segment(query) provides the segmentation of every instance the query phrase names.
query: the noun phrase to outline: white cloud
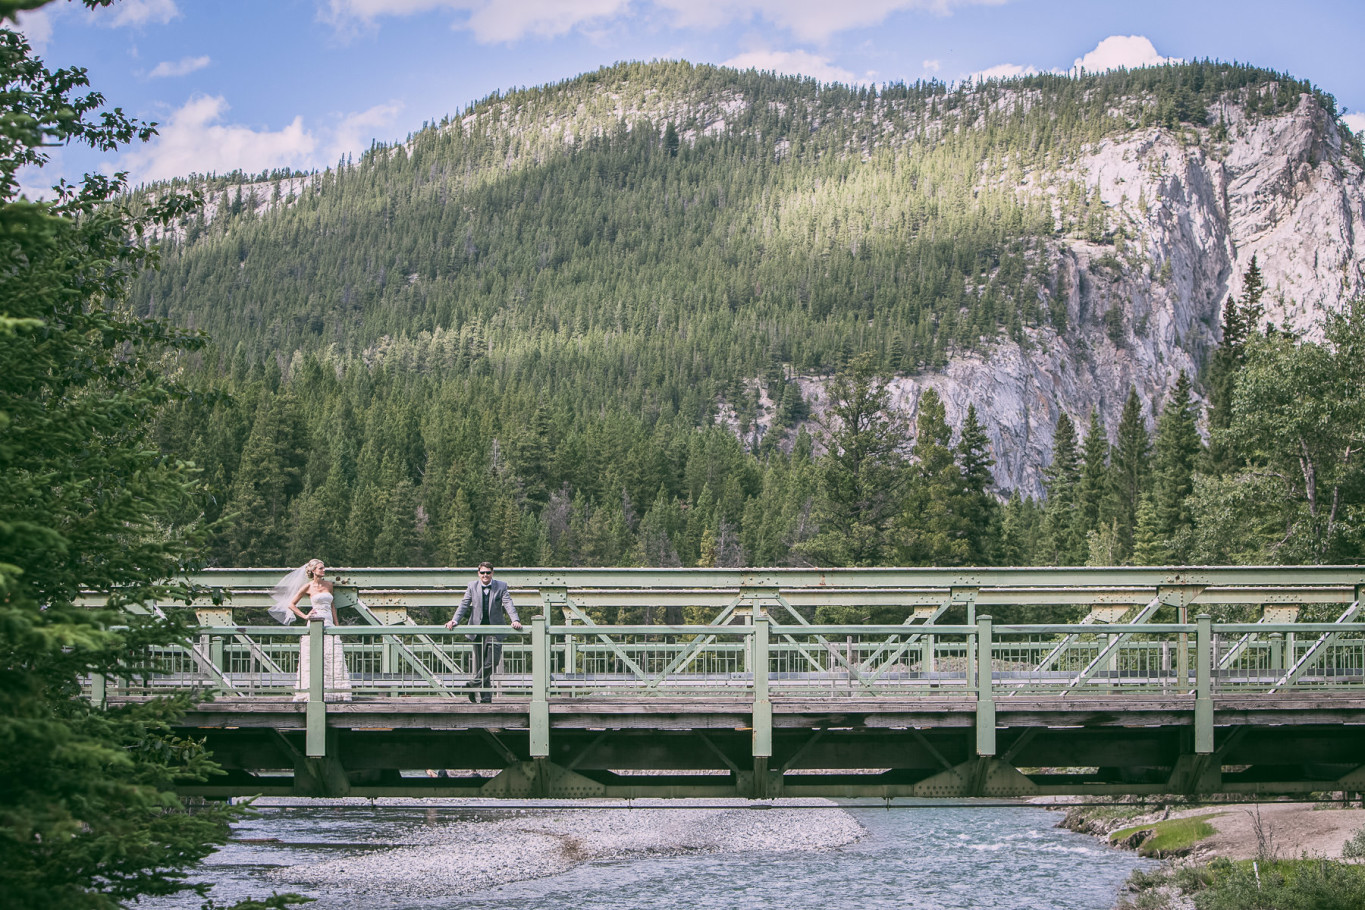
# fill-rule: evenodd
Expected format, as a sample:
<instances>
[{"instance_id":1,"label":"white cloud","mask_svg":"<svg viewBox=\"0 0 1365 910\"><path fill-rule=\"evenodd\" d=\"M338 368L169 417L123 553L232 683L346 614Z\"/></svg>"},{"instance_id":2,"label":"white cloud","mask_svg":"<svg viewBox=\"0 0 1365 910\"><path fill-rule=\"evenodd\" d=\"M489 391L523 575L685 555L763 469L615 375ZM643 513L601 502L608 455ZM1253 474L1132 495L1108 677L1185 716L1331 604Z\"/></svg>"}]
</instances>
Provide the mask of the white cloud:
<instances>
[{"instance_id":1,"label":"white cloud","mask_svg":"<svg viewBox=\"0 0 1365 910\"><path fill-rule=\"evenodd\" d=\"M42 10L22 11L18 13L17 30L25 36L31 46L36 52L41 53L45 51L53 32L52 22L47 12Z\"/></svg>"},{"instance_id":2,"label":"white cloud","mask_svg":"<svg viewBox=\"0 0 1365 910\"><path fill-rule=\"evenodd\" d=\"M313 135L303 128L302 117L296 117L289 125L278 131L258 131L242 125L223 125L218 122L229 108L225 99L218 96L197 96L172 114L169 121L158 127L159 135L150 143L130 151L120 160L120 167L129 170L133 183L211 172L226 173L238 168L249 173L281 167L311 167L317 143Z\"/></svg>"},{"instance_id":3,"label":"white cloud","mask_svg":"<svg viewBox=\"0 0 1365 910\"><path fill-rule=\"evenodd\" d=\"M340 29L358 22L371 26L381 17L410 15L441 9L468 14L457 26L470 30L481 44L515 41L529 34L541 37L556 37L582 26L626 13L631 0L328 0L328 6L322 17Z\"/></svg>"},{"instance_id":4,"label":"white cloud","mask_svg":"<svg viewBox=\"0 0 1365 910\"><path fill-rule=\"evenodd\" d=\"M1349 128L1358 136L1365 136L1365 113L1355 113L1345 115L1342 119Z\"/></svg>"},{"instance_id":5,"label":"white cloud","mask_svg":"<svg viewBox=\"0 0 1365 910\"><path fill-rule=\"evenodd\" d=\"M198 57L186 57L174 62L168 61L161 62L149 73L149 77L154 78L183 76L208 66L211 61L210 56L202 56Z\"/></svg>"},{"instance_id":6,"label":"white cloud","mask_svg":"<svg viewBox=\"0 0 1365 910\"><path fill-rule=\"evenodd\" d=\"M1084 70L1095 74L1116 68L1135 68L1181 62L1180 58L1164 57L1159 54L1149 39L1143 36L1114 36L1103 39L1094 50L1075 60L1073 70Z\"/></svg>"},{"instance_id":7,"label":"white cloud","mask_svg":"<svg viewBox=\"0 0 1365 910\"><path fill-rule=\"evenodd\" d=\"M466 26L479 42L486 43L512 42L528 34L549 38L565 34L580 25L610 18L625 11L630 0L529 0L508 3L504 0L478 3L471 11Z\"/></svg>"},{"instance_id":8,"label":"white cloud","mask_svg":"<svg viewBox=\"0 0 1365 910\"><path fill-rule=\"evenodd\" d=\"M927 59L923 61L922 66L925 71L935 73L939 72L941 68L941 62L936 59Z\"/></svg>"},{"instance_id":9,"label":"white cloud","mask_svg":"<svg viewBox=\"0 0 1365 910\"><path fill-rule=\"evenodd\" d=\"M368 149L378 130L391 126L403 106L401 102L394 101L372 107L363 112L353 113L344 117L332 132L332 137L324 164L337 162L346 153L358 154Z\"/></svg>"},{"instance_id":10,"label":"white cloud","mask_svg":"<svg viewBox=\"0 0 1365 910\"><path fill-rule=\"evenodd\" d=\"M827 58L801 50L793 51L765 51L748 51L725 61L720 65L742 69L772 70L778 73L813 77L823 82L853 83L858 80L852 73L835 65Z\"/></svg>"},{"instance_id":11,"label":"white cloud","mask_svg":"<svg viewBox=\"0 0 1365 910\"><path fill-rule=\"evenodd\" d=\"M587 23L640 14L645 6L669 13L678 27L708 29L759 20L785 30L801 41L822 41L839 32L876 25L897 11L919 10L946 16L956 7L972 5L1000 5L1010 0L860 0L835 4L824 0L625 0L329 0L323 17L340 28L357 21L371 25L382 16L403 16L441 8L469 14L464 24L478 40L486 43L514 41L529 34L544 37L558 36Z\"/></svg>"},{"instance_id":12,"label":"white cloud","mask_svg":"<svg viewBox=\"0 0 1365 910\"><path fill-rule=\"evenodd\" d=\"M994 79L1008 79L1021 76L1035 75L1039 72L1035 67L1007 63L998 65L970 74L966 81L976 82Z\"/></svg>"},{"instance_id":13,"label":"white cloud","mask_svg":"<svg viewBox=\"0 0 1365 910\"><path fill-rule=\"evenodd\" d=\"M109 27L138 26L148 24L165 24L181 15L174 0L124 0L112 7L112 17L96 13L98 22Z\"/></svg>"},{"instance_id":14,"label":"white cloud","mask_svg":"<svg viewBox=\"0 0 1365 910\"><path fill-rule=\"evenodd\" d=\"M676 25L686 27L717 28L734 23L759 19L786 30L801 41L824 41L839 32L878 25L895 12L918 10L946 16L956 7L975 5L1001 5L1009 0L861 0L840 3L827 0L652 0L656 5L673 12Z\"/></svg>"},{"instance_id":15,"label":"white cloud","mask_svg":"<svg viewBox=\"0 0 1365 910\"><path fill-rule=\"evenodd\" d=\"M305 127L301 115L280 130L259 130L240 124L223 123L230 106L222 96L196 96L178 109L158 129L158 135L151 143L132 149L118 161L118 168L129 171L133 184L198 173L226 173L238 169L248 173L281 168L309 170L333 165L348 152L356 156L368 149L373 138L386 138L385 130L392 126L404 105L396 101L374 106L364 111L338 115L334 123L313 131Z\"/></svg>"}]
</instances>

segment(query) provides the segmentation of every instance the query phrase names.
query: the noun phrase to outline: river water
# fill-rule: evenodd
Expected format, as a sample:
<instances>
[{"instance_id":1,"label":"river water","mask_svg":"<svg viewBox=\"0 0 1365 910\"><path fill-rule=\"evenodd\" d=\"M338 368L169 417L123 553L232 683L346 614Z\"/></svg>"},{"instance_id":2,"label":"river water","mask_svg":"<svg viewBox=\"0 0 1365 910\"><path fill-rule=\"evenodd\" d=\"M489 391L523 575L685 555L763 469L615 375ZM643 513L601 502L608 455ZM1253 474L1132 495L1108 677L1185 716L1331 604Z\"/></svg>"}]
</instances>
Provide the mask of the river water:
<instances>
[{"instance_id":1,"label":"river water","mask_svg":"<svg viewBox=\"0 0 1365 910\"><path fill-rule=\"evenodd\" d=\"M325 910L539 910L560 906L580 910L731 910L735 908L889 910L1007 910L1111 910L1130 871L1149 862L1092 838L1054 827L1061 815L1041 808L984 806L840 807L822 801L820 807L570 809L306 804L269 807L235 827L234 840L207 860L196 878L216 883L211 896L220 903L288 890L314 897ZM143 902L151 910L199 908L198 898Z\"/></svg>"}]
</instances>

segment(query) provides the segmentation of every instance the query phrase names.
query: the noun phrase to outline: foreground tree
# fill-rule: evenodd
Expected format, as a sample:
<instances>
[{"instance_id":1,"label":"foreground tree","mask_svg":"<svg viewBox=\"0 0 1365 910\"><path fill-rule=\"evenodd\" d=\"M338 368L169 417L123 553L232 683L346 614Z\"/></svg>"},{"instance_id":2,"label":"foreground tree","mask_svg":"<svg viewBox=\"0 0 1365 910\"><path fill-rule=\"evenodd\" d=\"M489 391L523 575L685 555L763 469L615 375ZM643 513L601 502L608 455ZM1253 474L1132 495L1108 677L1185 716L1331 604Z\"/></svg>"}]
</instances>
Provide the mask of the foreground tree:
<instances>
[{"instance_id":1,"label":"foreground tree","mask_svg":"<svg viewBox=\"0 0 1365 910\"><path fill-rule=\"evenodd\" d=\"M106 711L79 698L82 676L137 678L148 646L184 636L175 621L119 613L120 606L187 593L163 581L183 574L203 540L199 529L170 526L169 516L188 512L196 491L192 468L146 445L149 422L158 409L183 392L168 377L163 357L198 346L199 340L129 314L122 302L131 275L153 260L145 230L180 215L186 200L166 197L137 215L123 196L123 178L87 177L79 187L62 185L52 202L31 202L19 195L17 172L23 166L43 165L48 146L77 141L105 151L152 134L152 128L106 109L79 69L49 71L15 30L0 28L0 384L0 890L5 908L115 908L139 897L205 889L187 882L185 869L225 840L232 810L212 807L189 814L172 792L176 781L202 778L216 769L198 743L173 737L170 725L183 704L170 700ZM41 2L0 2L3 19ZM90 610L80 602L83 594L104 606Z\"/></svg>"},{"instance_id":2,"label":"foreground tree","mask_svg":"<svg viewBox=\"0 0 1365 910\"><path fill-rule=\"evenodd\" d=\"M1365 301L1356 300L1326 320L1323 343L1305 342L1281 332L1250 340L1232 392L1229 425L1214 436L1228 450L1243 455L1240 470L1220 478L1203 478L1195 487L1192 508L1198 530L1194 537L1195 555L1207 561L1244 554L1251 544L1259 560L1292 564L1357 562L1365 544L1365 399L1359 375L1365 352Z\"/></svg>"},{"instance_id":3,"label":"foreground tree","mask_svg":"<svg viewBox=\"0 0 1365 910\"><path fill-rule=\"evenodd\" d=\"M1261 302L1264 292L1264 280L1254 254L1243 278L1243 292L1240 298L1230 296L1225 303L1221 329L1222 339L1212 355L1206 380L1209 397L1209 419L1210 441L1208 459L1212 474L1225 473L1236 468L1238 455L1227 448L1230 440L1227 434L1232 418L1232 398L1238 372L1245 362L1247 345L1257 334L1265 312Z\"/></svg>"}]
</instances>

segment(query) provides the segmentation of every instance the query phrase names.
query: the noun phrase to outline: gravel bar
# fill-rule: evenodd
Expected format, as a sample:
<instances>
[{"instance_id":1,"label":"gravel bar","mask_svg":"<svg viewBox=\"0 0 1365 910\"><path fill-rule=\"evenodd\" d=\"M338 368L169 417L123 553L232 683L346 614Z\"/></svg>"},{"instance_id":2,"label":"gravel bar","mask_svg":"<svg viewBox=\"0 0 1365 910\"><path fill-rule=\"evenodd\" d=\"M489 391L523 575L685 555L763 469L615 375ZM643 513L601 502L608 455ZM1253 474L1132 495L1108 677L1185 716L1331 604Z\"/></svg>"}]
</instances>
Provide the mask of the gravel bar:
<instances>
[{"instance_id":1,"label":"gravel bar","mask_svg":"<svg viewBox=\"0 0 1365 910\"><path fill-rule=\"evenodd\" d=\"M866 832L859 823L835 804L821 800L777 800L756 804L734 799L732 808L717 800L635 800L625 809L620 802L603 803L528 801L511 808L498 800L388 799L295 800L281 798L255 801L260 808L295 806L355 806L396 808L503 809L486 817L455 819L443 827L415 826L401 837L404 846L331 860L315 861L273 869L267 877L282 885L326 887L343 880L352 892L423 897L467 893L517 881L561 874L579 863L695 853L822 851L852 843Z\"/></svg>"}]
</instances>

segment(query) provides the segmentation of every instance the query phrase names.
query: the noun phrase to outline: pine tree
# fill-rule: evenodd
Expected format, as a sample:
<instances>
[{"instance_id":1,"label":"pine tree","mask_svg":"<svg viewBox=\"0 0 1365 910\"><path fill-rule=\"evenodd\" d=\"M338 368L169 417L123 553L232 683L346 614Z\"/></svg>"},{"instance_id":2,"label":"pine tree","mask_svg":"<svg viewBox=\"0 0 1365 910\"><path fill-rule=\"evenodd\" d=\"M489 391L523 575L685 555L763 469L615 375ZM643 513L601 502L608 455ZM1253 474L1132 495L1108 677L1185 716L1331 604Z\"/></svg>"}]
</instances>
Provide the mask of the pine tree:
<instances>
[{"instance_id":1,"label":"pine tree","mask_svg":"<svg viewBox=\"0 0 1365 910\"><path fill-rule=\"evenodd\" d=\"M1154 566L1168 564L1170 560L1170 551L1161 534L1155 499L1149 492L1141 495L1135 523L1132 563L1136 565Z\"/></svg>"},{"instance_id":2,"label":"pine tree","mask_svg":"<svg viewBox=\"0 0 1365 910\"><path fill-rule=\"evenodd\" d=\"M1049 553L1048 563L1056 565L1079 565L1085 561L1084 538L1077 533L1076 512L1080 478L1080 464L1074 424L1063 411L1059 416L1053 438L1052 461L1044 472L1044 486L1047 493L1044 527Z\"/></svg>"},{"instance_id":3,"label":"pine tree","mask_svg":"<svg viewBox=\"0 0 1365 910\"><path fill-rule=\"evenodd\" d=\"M1142 412L1142 406L1135 389L1131 389L1119 421L1116 442L1110 456L1112 502L1100 520L1116 523L1120 554L1126 560L1133 551L1133 536L1140 499L1147 486L1150 467L1150 439Z\"/></svg>"},{"instance_id":4,"label":"pine tree","mask_svg":"<svg viewBox=\"0 0 1365 910\"><path fill-rule=\"evenodd\" d=\"M301 426L289 400L282 396L274 396L261 406L242 451L241 464L235 475L227 510L230 517L224 535L224 555L231 564L240 566L285 565L293 561L287 550L291 535L289 524L291 514L290 503L302 488L302 470L306 457Z\"/></svg>"},{"instance_id":5,"label":"pine tree","mask_svg":"<svg viewBox=\"0 0 1365 910\"><path fill-rule=\"evenodd\" d=\"M906 489L904 510L900 519L896 554L900 564L916 566L962 565L970 561L971 551L969 517L964 513L965 497L964 478L955 460L944 405L934 389L928 387L920 397L916 439L912 451L913 460Z\"/></svg>"},{"instance_id":6,"label":"pine tree","mask_svg":"<svg viewBox=\"0 0 1365 910\"><path fill-rule=\"evenodd\" d=\"M1209 400L1209 425L1210 441L1208 459L1210 470L1217 474L1233 470L1244 456L1228 445L1226 432L1232 421L1232 402L1237 376L1246 359L1246 344L1258 328L1264 312L1261 301L1264 291L1264 281L1254 254L1243 280L1243 295L1239 298L1230 296L1224 306L1221 343L1212 355L1207 377Z\"/></svg>"},{"instance_id":7,"label":"pine tree","mask_svg":"<svg viewBox=\"0 0 1365 910\"><path fill-rule=\"evenodd\" d=\"M1196 409L1191 399L1191 387L1187 375L1182 371L1158 420L1153 455L1152 497L1155 514L1155 533L1161 538L1174 561L1181 561L1181 552L1174 542L1179 536L1188 535L1191 528L1189 501L1196 466L1202 454L1202 446L1197 427Z\"/></svg>"},{"instance_id":8,"label":"pine tree","mask_svg":"<svg viewBox=\"0 0 1365 910\"><path fill-rule=\"evenodd\" d=\"M442 564L449 566L467 566L476 564L482 557L476 556L474 515L468 495L462 487L457 487L453 499L440 540L439 558Z\"/></svg>"},{"instance_id":9,"label":"pine tree","mask_svg":"<svg viewBox=\"0 0 1365 910\"><path fill-rule=\"evenodd\" d=\"M829 386L830 403L824 428L827 453L821 460L820 491L816 515L821 531L801 548L804 554L818 565L878 566L889 553L891 526L900 510L905 481L903 448L906 436L900 417L891 409L886 383L875 374L873 355L866 353L856 356Z\"/></svg>"},{"instance_id":10,"label":"pine tree","mask_svg":"<svg viewBox=\"0 0 1365 910\"><path fill-rule=\"evenodd\" d=\"M967 563L975 565L990 565L995 561L999 532L999 502L991 491L995 481L991 468L996 463L990 452L989 438L979 421L974 404L969 404L956 449L957 462L962 475L963 489L962 512L968 523L968 548Z\"/></svg>"},{"instance_id":11,"label":"pine tree","mask_svg":"<svg viewBox=\"0 0 1365 910\"><path fill-rule=\"evenodd\" d=\"M1002 510L1000 554L1000 565L1017 566L1035 565L1044 561L1041 527L1042 520L1037 503L1031 498L1023 499L1017 490L1011 493Z\"/></svg>"},{"instance_id":12,"label":"pine tree","mask_svg":"<svg viewBox=\"0 0 1365 910\"><path fill-rule=\"evenodd\" d=\"M1101 528L1101 514L1106 500L1110 495L1110 482L1108 461L1109 445L1106 429L1097 409L1092 409L1089 426L1082 448L1079 487L1077 497L1076 522L1076 532L1083 539L1087 539Z\"/></svg>"}]
</instances>

